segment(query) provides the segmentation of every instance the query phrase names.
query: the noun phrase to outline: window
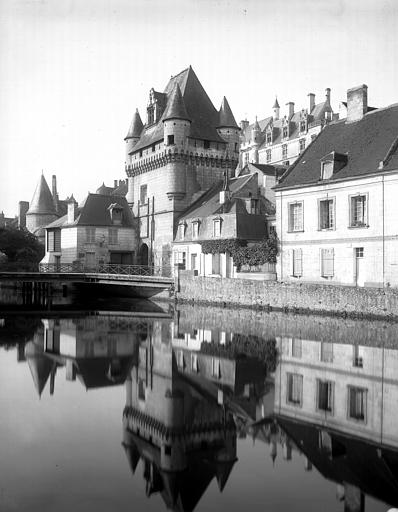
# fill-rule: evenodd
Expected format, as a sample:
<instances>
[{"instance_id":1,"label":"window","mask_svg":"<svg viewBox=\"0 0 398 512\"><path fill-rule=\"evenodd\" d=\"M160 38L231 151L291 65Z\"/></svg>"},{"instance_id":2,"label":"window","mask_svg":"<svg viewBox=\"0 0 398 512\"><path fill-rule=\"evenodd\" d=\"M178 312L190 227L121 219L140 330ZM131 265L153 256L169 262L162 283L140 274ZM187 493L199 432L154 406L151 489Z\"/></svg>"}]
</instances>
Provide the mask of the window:
<instances>
[{"instance_id":1,"label":"window","mask_svg":"<svg viewBox=\"0 0 398 512\"><path fill-rule=\"evenodd\" d=\"M198 238L199 230L199 222L193 222L192 225L192 237L193 239L197 239Z\"/></svg>"},{"instance_id":2,"label":"window","mask_svg":"<svg viewBox=\"0 0 398 512\"><path fill-rule=\"evenodd\" d=\"M305 119L304 119L300 121L300 132L305 132L306 130L306 123Z\"/></svg>"},{"instance_id":3,"label":"window","mask_svg":"<svg viewBox=\"0 0 398 512\"><path fill-rule=\"evenodd\" d=\"M297 358L301 358L302 356L302 340L293 338L292 341L292 357Z\"/></svg>"},{"instance_id":4,"label":"window","mask_svg":"<svg viewBox=\"0 0 398 512\"><path fill-rule=\"evenodd\" d=\"M191 270L197 270L197 263L198 257L197 259L197 254L191 254Z\"/></svg>"},{"instance_id":5,"label":"window","mask_svg":"<svg viewBox=\"0 0 398 512\"><path fill-rule=\"evenodd\" d=\"M333 413L334 389L334 383L331 381L317 379L317 410L327 412Z\"/></svg>"},{"instance_id":6,"label":"window","mask_svg":"<svg viewBox=\"0 0 398 512\"><path fill-rule=\"evenodd\" d=\"M145 383L143 379L139 379L138 384L138 396L139 400L145 400Z\"/></svg>"},{"instance_id":7,"label":"window","mask_svg":"<svg viewBox=\"0 0 398 512\"><path fill-rule=\"evenodd\" d=\"M303 202L297 202L288 204L288 210L289 230L290 232L303 231Z\"/></svg>"},{"instance_id":8,"label":"window","mask_svg":"<svg viewBox=\"0 0 398 512\"><path fill-rule=\"evenodd\" d=\"M287 403L293 405L302 407L303 387L303 376L298 374L287 373Z\"/></svg>"},{"instance_id":9,"label":"window","mask_svg":"<svg viewBox=\"0 0 398 512\"><path fill-rule=\"evenodd\" d=\"M286 159L287 157L287 144L283 144L282 147L282 159Z\"/></svg>"},{"instance_id":10,"label":"window","mask_svg":"<svg viewBox=\"0 0 398 512\"><path fill-rule=\"evenodd\" d=\"M174 139L174 135L168 135L167 138L167 145L173 145L175 144Z\"/></svg>"},{"instance_id":11,"label":"window","mask_svg":"<svg viewBox=\"0 0 398 512\"><path fill-rule=\"evenodd\" d=\"M86 242L89 243L95 243L95 241L96 229L92 227L86 227Z\"/></svg>"},{"instance_id":12,"label":"window","mask_svg":"<svg viewBox=\"0 0 398 512\"><path fill-rule=\"evenodd\" d=\"M155 152L156 150L156 146L154 143L152 146L152 152Z\"/></svg>"},{"instance_id":13,"label":"window","mask_svg":"<svg viewBox=\"0 0 398 512\"><path fill-rule=\"evenodd\" d=\"M300 139L299 142L299 152L302 153L305 149L305 139Z\"/></svg>"},{"instance_id":14,"label":"window","mask_svg":"<svg viewBox=\"0 0 398 512\"><path fill-rule=\"evenodd\" d=\"M182 270L185 270L186 266L186 253L184 252L176 252L175 255L175 263L180 265Z\"/></svg>"},{"instance_id":15,"label":"window","mask_svg":"<svg viewBox=\"0 0 398 512\"><path fill-rule=\"evenodd\" d=\"M319 230L330 229L335 229L335 218L334 199L319 200Z\"/></svg>"},{"instance_id":16,"label":"window","mask_svg":"<svg viewBox=\"0 0 398 512\"><path fill-rule=\"evenodd\" d=\"M321 276L324 277L333 277L334 275L334 249L332 248L330 249L321 249Z\"/></svg>"},{"instance_id":17,"label":"window","mask_svg":"<svg viewBox=\"0 0 398 512\"><path fill-rule=\"evenodd\" d=\"M55 230L48 230L47 233L47 251L50 252L60 252L61 250L61 231L62 230L59 229Z\"/></svg>"},{"instance_id":18,"label":"window","mask_svg":"<svg viewBox=\"0 0 398 512\"><path fill-rule=\"evenodd\" d=\"M140 190L140 202L141 204L145 204L147 201L147 185L141 185Z\"/></svg>"},{"instance_id":19,"label":"window","mask_svg":"<svg viewBox=\"0 0 398 512\"><path fill-rule=\"evenodd\" d=\"M196 353L191 353L191 369L193 372L197 372L199 371L198 364L198 358Z\"/></svg>"},{"instance_id":20,"label":"window","mask_svg":"<svg viewBox=\"0 0 398 512\"><path fill-rule=\"evenodd\" d=\"M178 225L178 236L179 240L184 240L185 234L185 225L186 224L182 223Z\"/></svg>"},{"instance_id":21,"label":"window","mask_svg":"<svg viewBox=\"0 0 398 512\"><path fill-rule=\"evenodd\" d=\"M214 219L213 222L213 237L220 237L221 235L221 219Z\"/></svg>"},{"instance_id":22,"label":"window","mask_svg":"<svg viewBox=\"0 0 398 512\"><path fill-rule=\"evenodd\" d=\"M114 228L109 228L108 233L109 245L116 244L118 243L118 230Z\"/></svg>"},{"instance_id":23,"label":"window","mask_svg":"<svg viewBox=\"0 0 398 512\"><path fill-rule=\"evenodd\" d=\"M320 358L322 362L331 363L333 362L333 343L323 342L321 344L321 351Z\"/></svg>"},{"instance_id":24,"label":"window","mask_svg":"<svg viewBox=\"0 0 398 512\"><path fill-rule=\"evenodd\" d=\"M285 126L283 128L283 138L287 138L288 136L288 128L289 127Z\"/></svg>"},{"instance_id":25,"label":"window","mask_svg":"<svg viewBox=\"0 0 398 512\"><path fill-rule=\"evenodd\" d=\"M355 254L356 258L363 258L364 256L364 248L362 247L357 247L359 248L355 248Z\"/></svg>"},{"instance_id":26,"label":"window","mask_svg":"<svg viewBox=\"0 0 398 512\"><path fill-rule=\"evenodd\" d=\"M292 275L295 277L301 277L302 275L302 249L294 249L292 252Z\"/></svg>"},{"instance_id":27,"label":"window","mask_svg":"<svg viewBox=\"0 0 398 512\"><path fill-rule=\"evenodd\" d=\"M154 110L153 106L149 107L148 107L147 111L148 121L148 125L150 125L154 123Z\"/></svg>"},{"instance_id":28,"label":"window","mask_svg":"<svg viewBox=\"0 0 398 512\"><path fill-rule=\"evenodd\" d=\"M212 376L218 378L222 377L221 376L220 360L217 358L212 358Z\"/></svg>"},{"instance_id":29,"label":"window","mask_svg":"<svg viewBox=\"0 0 398 512\"><path fill-rule=\"evenodd\" d=\"M348 417L355 420L360 421L366 421L367 399L367 389L358 387L348 386Z\"/></svg>"},{"instance_id":30,"label":"window","mask_svg":"<svg viewBox=\"0 0 398 512\"><path fill-rule=\"evenodd\" d=\"M210 149L210 141L208 140L204 140L203 143L203 148L206 149Z\"/></svg>"},{"instance_id":31,"label":"window","mask_svg":"<svg viewBox=\"0 0 398 512\"><path fill-rule=\"evenodd\" d=\"M269 163L271 162L272 156L272 151L271 149L267 149L266 152L266 162Z\"/></svg>"},{"instance_id":32,"label":"window","mask_svg":"<svg viewBox=\"0 0 398 512\"><path fill-rule=\"evenodd\" d=\"M182 350L178 350L177 353L177 364L180 369L183 369L184 367L184 352Z\"/></svg>"},{"instance_id":33,"label":"window","mask_svg":"<svg viewBox=\"0 0 398 512\"><path fill-rule=\"evenodd\" d=\"M363 227L367 225L367 195L358 195L356 196L350 196L350 227Z\"/></svg>"},{"instance_id":34,"label":"window","mask_svg":"<svg viewBox=\"0 0 398 512\"><path fill-rule=\"evenodd\" d=\"M327 162L322 162L321 167L321 179L324 180L329 179L332 177L333 173L333 167L334 165L332 161L325 161Z\"/></svg>"},{"instance_id":35,"label":"window","mask_svg":"<svg viewBox=\"0 0 398 512\"><path fill-rule=\"evenodd\" d=\"M266 138L266 142L267 144L271 144L272 142L272 133L270 130L268 133L267 131Z\"/></svg>"}]
</instances>

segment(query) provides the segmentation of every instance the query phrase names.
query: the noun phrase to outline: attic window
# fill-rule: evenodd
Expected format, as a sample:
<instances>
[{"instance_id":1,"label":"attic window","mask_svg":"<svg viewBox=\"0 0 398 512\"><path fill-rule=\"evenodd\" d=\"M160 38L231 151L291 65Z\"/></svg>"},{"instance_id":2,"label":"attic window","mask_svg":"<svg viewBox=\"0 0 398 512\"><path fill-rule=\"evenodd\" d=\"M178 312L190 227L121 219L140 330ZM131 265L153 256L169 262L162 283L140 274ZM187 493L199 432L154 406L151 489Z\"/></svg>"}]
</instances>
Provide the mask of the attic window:
<instances>
[{"instance_id":1,"label":"attic window","mask_svg":"<svg viewBox=\"0 0 398 512\"><path fill-rule=\"evenodd\" d=\"M185 223L180 223L178 226L178 236L179 240L184 240L185 236L185 230L186 226Z\"/></svg>"},{"instance_id":2,"label":"attic window","mask_svg":"<svg viewBox=\"0 0 398 512\"><path fill-rule=\"evenodd\" d=\"M306 123L305 119L304 119L300 121L300 132L305 132L306 130Z\"/></svg>"},{"instance_id":3,"label":"attic window","mask_svg":"<svg viewBox=\"0 0 398 512\"><path fill-rule=\"evenodd\" d=\"M195 220L193 221L192 222L192 237L193 239L197 239L199 235L199 226L200 222L199 220Z\"/></svg>"},{"instance_id":4,"label":"attic window","mask_svg":"<svg viewBox=\"0 0 398 512\"><path fill-rule=\"evenodd\" d=\"M213 220L213 237L220 237L221 235L221 218L217 218Z\"/></svg>"},{"instance_id":5,"label":"attic window","mask_svg":"<svg viewBox=\"0 0 398 512\"><path fill-rule=\"evenodd\" d=\"M329 179L332 177L333 173L333 168L334 166L332 161L325 161L327 162L322 162L321 167L321 179L324 180Z\"/></svg>"},{"instance_id":6,"label":"attic window","mask_svg":"<svg viewBox=\"0 0 398 512\"><path fill-rule=\"evenodd\" d=\"M283 138L287 138L288 136L288 128L289 127L285 126L283 128Z\"/></svg>"},{"instance_id":7,"label":"attic window","mask_svg":"<svg viewBox=\"0 0 398 512\"><path fill-rule=\"evenodd\" d=\"M210 149L210 142L209 140L205 140L204 139L203 144L204 149Z\"/></svg>"},{"instance_id":8,"label":"attic window","mask_svg":"<svg viewBox=\"0 0 398 512\"><path fill-rule=\"evenodd\" d=\"M266 142L267 144L271 144L272 142L272 134L270 130L268 133L267 131L266 138Z\"/></svg>"}]
</instances>

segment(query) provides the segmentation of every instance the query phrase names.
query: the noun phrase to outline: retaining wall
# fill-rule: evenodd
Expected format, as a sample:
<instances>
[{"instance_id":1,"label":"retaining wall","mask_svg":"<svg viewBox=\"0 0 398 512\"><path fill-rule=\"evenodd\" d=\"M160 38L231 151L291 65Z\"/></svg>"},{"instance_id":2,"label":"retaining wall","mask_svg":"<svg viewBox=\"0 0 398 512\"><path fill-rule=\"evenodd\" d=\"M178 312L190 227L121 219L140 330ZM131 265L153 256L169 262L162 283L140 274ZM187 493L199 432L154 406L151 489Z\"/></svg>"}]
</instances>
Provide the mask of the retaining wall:
<instances>
[{"instance_id":1,"label":"retaining wall","mask_svg":"<svg viewBox=\"0 0 398 512\"><path fill-rule=\"evenodd\" d=\"M232 305L299 312L330 313L357 316L398 317L398 289L388 288L384 289L315 284L301 284L226 278L193 276L180 270L176 287L176 300L203 303Z\"/></svg>"}]
</instances>

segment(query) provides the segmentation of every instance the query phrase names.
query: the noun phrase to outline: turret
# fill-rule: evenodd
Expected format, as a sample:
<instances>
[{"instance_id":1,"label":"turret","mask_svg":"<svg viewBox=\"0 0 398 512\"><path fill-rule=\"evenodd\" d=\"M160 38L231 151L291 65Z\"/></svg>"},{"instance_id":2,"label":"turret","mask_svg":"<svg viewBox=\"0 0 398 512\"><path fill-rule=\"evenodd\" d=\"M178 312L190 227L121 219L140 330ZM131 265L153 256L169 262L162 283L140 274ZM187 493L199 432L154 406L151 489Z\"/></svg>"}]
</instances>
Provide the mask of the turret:
<instances>
[{"instance_id":1,"label":"turret","mask_svg":"<svg viewBox=\"0 0 398 512\"><path fill-rule=\"evenodd\" d=\"M129 164L130 162L130 156L129 154L137 143L140 137L141 133L143 129L143 124L137 108L136 111L131 122L129 130L125 138L124 138L126 145L126 163Z\"/></svg>"},{"instance_id":2,"label":"turret","mask_svg":"<svg viewBox=\"0 0 398 512\"><path fill-rule=\"evenodd\" d=\"M31 202L30 203L29 209L26 214L26 226L29 231L38 235L41 242L44 243L44 230L40 228L54 221L58 216L54 204L53 197L43 174L42 174L36 188Z\"/></svg>"},{"instance_id":3,"label":"turret","mask_svg":"<svg viewBox=\"0 0 398 512\"><path fill-rule=\"evenodd\" d=\"M275 120L279 120L280 114L280 107L276 96L275 101L273 107L273 119Z\"/></svg>"},{"instance_id":4,"label":"turret","mask_svg":"<svg viewBox=\"0 0 398 512\"><path fill-rule=\"evenodd\" d=\"M227 148L230 155L239 153L239 135L240 129L236 122L231 109L225 96L224 95L219 112L219 122L217 128L219 134L228 144Z\"/></svg>"},{"instance_id":5,"label":"turret","mask_svg":"<svg viewBox=\"0 0 398 512\"><path fill-rule=\"evenodd\" d=\"M256 116L256 119L251 132L251 139L250 146L251 144L250 155L250 161L253 163L258 163L258 150L261 140L261 129Z\"/></svg>"},{"instance_id":6,"label":"turret","mask_svg":"<svg viewBox=\"0 0 398 512\"><path fill-rule=\"evenodd\" d=\"M187 137L190 135L191 121L179 86L177 82L168 100L166 109L162 117L164 133L164 140L165 150L170 153L180 153L187 146ZM182 199L186 192L186 173L184 161L172 162L167 164L167 171L165 175L168 179L166 185L166 193L170 199Z\"/></svg>"}]
</instances>

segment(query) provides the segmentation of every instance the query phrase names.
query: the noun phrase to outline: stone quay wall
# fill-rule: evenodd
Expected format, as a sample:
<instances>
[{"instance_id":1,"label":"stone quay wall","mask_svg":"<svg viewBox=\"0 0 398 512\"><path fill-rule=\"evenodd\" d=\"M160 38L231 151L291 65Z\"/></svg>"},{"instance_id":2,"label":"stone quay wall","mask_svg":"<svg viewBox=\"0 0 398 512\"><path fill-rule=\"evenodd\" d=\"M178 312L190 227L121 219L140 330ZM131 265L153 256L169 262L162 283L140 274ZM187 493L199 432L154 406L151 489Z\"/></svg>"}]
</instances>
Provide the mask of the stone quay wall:
<instances>
[{"instance_id":1,"label":"stone quay wall","mask_svg":"<svg viewBox=\"0 0 398 512\"><path fill-rule=\"evenodd\" d=\"M176 280L176 299L181 302L192 301L196 303L257 308L305 313L333 314L356 317L363 317L398 318L398 289L390 288L385 289L315 284L301 284L214 277L206 277L194 276L192 272L179 270Z\"/></svg>"}]
</instances>

